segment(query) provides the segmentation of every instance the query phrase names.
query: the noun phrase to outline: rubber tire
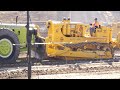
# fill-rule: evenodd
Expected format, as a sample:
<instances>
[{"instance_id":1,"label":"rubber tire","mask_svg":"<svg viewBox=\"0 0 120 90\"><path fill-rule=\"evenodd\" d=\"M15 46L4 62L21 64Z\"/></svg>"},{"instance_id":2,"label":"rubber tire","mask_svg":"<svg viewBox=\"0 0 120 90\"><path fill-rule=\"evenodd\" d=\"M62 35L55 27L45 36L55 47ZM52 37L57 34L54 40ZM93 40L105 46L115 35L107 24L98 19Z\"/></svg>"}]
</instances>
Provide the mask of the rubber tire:
<instances>
[{"instance_id":1,"label":"rubber tire","mask_svg":"<svg viewBox=\"0 0 120 90\"><path fill-rule=\"evenodd\" d=\"M17 36L13 31L6 29L0 29L0 40L4 38L9 39L12 43L13 44L20 44L19 40ZM0 57L0 63L15 63L18 58L20 51L20 46L19 45L15 45L14 47L13 45L13 50L10 56L6 58L4 58Z\"/></svg>"}]
</instances>

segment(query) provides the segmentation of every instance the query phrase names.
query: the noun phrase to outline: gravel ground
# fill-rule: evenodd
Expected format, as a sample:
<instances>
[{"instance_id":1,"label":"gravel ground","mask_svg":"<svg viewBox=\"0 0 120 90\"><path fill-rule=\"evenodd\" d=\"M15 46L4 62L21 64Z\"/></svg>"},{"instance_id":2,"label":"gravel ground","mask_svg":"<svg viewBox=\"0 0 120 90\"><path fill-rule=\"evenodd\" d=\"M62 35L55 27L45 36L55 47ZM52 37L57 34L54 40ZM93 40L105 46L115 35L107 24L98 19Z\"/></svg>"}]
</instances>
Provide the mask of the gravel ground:
<instances>
[{"instance_id":1,"label":"gravel ground","mask_svg":"<svg viewBox=\"0 0 120 90\"><path fill-rule=\"evenodd\" d=\"M33 76L32 79L120 79L120 70L119 72L115 72L103 73L77 73L63 74L59 74L49 75L45 75Z\"/></svg>"},{"instance_id":2,"label":"gravel ground","mask_svg":"<svg viewBox=\"0 0 120 90\"><path fill-rule=\"evenodd\" d=\"M118 71L113 71L105 72L107 71L103 72L95 73L94 72L90 73L75 73L63 74L59 74L45 75L36 75L32 76L32 79L120 79L120 70ZM22 77L24 78L16 78L19 79L27 79L27 77Z\"/></svg>"},{"instance_id":3,"label":"gravel ground","mask_svg":"<svg viewBox=\"0 0 120 90\"><path fill-rule=\"evenodd\" d=\"M32 66L32 79L120 79L120 61L116 62L111 62L109 63L101 61L102 62L90 63L86 63L74 64L58 65L44 65ZM1 68L0 71L0 79L27 79L27 67L13 67L9 68Z\"/></svg>"},{"instance_id":4,"label":"gravel ground","mask_svg":"<svg viewBox=\"0 0 120 90\"><path fill-rule=\"evenodd\" d=\"M55 70L55 66L53 67L48 67L49 66L44 67L42 67L38 68L38 66L35 70L35 66L33 70L35 71L36 70L41 70L39 69L43 70L42 73L36 74L32 74L32 79L120 79L120 67L118 67L119 66L120 64L118 65L114 63L113 65L113 67L110 65L111 67L106 67L106 65L102 64L104 65L96 65L90 64L92 65L87 65L87 68L86 67L85 69L86 65L82 67L84 69L78 70L77 69L72 72L72 71L70 72L69 70L69 73L64 73L64 70L63 73L48 73L49 70L46 71L45 69L47 69L47 67L50 69L50 68L54 70L51 71ZM14 77L13 79L27 79L27 75L23 76L25 77L16 77L16 78ZM97 68L91 68L87 69L89 67L91 67L94 66ZM61 67L60 67L59 70L63 68ZM46 75L45 72L47 72ZM115 66L117 66L117 67L114 67ZM57 67L56 70L58 69Z\"/></svg>"}]
</instances>

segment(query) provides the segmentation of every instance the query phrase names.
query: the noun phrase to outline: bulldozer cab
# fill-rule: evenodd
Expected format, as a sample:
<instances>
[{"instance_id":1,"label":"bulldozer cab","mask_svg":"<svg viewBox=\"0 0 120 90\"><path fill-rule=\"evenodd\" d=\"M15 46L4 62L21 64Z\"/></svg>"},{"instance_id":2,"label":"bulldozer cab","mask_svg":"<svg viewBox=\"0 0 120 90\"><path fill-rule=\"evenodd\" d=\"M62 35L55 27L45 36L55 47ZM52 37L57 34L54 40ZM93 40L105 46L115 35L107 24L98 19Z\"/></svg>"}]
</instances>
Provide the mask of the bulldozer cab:
<instances>
[{"instance_id":1,"label":"bulldozer cab","mask_svg":"<svg viewBox=\"0 0 120 90\"><path fill-rule=\"evenodd\" d=\"M101 26L94 28L96 29L92 32L92 36L91 34L90 27L91 29L90 25L80 23L68 22L67 21L65 22L64 20L61 30L64 36L65 35L67 37L99 37L97 38L104 37L109 38L110 41L112 37L112 29L109 27L103 26L99 25Z\"/></svg>"},{"instance_id":2,"label":"bulldozer cab","mask_svg":"<svg viewBox=\"0 0 120 90\"><path fill-rule=\"evenodd\" d=\"M64 35L68 37L82 37L86 36L87 27L89 26L85 25L87 26L80 24L74 24L73 23L64 25L63 26L61 29L61 30L63 34ZM66 25L66 29L65 27Z\"/></svg>"}]
</instances>

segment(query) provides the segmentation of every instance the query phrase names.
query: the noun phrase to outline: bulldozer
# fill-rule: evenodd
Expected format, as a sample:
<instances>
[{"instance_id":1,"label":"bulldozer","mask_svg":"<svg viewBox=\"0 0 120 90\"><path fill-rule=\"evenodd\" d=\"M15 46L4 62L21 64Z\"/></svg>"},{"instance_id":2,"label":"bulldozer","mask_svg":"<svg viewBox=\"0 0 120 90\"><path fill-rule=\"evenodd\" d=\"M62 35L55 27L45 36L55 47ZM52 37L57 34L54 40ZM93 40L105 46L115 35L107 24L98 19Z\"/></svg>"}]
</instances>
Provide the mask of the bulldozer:
<instances>
[{"instance_id":1,"label":"bulldozer","mask_svg":"<svg viewBox=\"0 0 120 90\"><path fill-rule=\"evenodd\" d=\"M94 33L93 31L91 36L90 31L90 25L88 24L84 24L80 22L71 22L69 17L68 19L65 18L61 21L54 21L50 20L46 22L46 26L48 31L48 33L47 37L43 38L40 34L37 34L36 39L37 37L36 42L39 43L44 43L46 44L38 45L37 48L38 51L42 57L47 58L52 57L57 59L72 60L90 59L110 59L114 57L114 52L116 49L120 49L120 33L118 33L117 38L113 38L112 33L113 33L112 30L114 30L110 27L104 26L99 27L101 28L96 28ZM39 32L40 29L36 29L39 30L36 32Z\"/></svg>"}]
</instances>

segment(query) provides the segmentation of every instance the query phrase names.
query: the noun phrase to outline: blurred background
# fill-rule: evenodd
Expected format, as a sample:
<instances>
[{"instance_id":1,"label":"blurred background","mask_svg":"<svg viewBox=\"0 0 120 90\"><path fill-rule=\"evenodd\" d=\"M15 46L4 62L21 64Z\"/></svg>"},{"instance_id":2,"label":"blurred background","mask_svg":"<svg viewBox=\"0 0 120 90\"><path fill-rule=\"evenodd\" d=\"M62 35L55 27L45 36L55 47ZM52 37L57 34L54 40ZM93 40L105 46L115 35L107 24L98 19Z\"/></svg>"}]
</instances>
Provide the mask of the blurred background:
<instances>
[{"instance_id":1,"label":"blurred background","mask_svg":"<svg viewBox=\"0 0 120 90\"><path fill-rule=\"evenodd\" d=\"M43 37L46 37L47 35L47 31L45 22L48 20L51 20L60 21L64 18L62 17L70 17L71 19L71 21L76 22L81 22L87 24L93 23L94 22L94 18L98 18L98 21L103 24L104 22L104 25L108 25L108 23L110 24L112 23L114 30L113 33L113 37L116 37L116 35L120 29L120 24L115 24L113 26L113 23L115 23L120 22L120 11L30 11L31 24L32 23L39 25L41 29L41 33ZM16 16L18 16L18 23L26 24L26 17L27 19L26 11L0 11L0 23L16 23Z\"/></svg>"},{"instance_id":2,"label":"blurred background","mask_svg":"<svg viewBox=\"0 0 120 90\"><path fill-rule=\"evenodd\" d=\"M30 11L31 19L33 21L45 21L50 19L53 20L57 20L61 21L63 17L70 17L72 21L77 21L85 23L88 23L93 22L94 18L98 18L99 21L102 22L100 21L105 22L119 22L120 20L120 11ZM26 21L26 12L24 11L0 11L0 21L3 22L9 22L14 23L15 21L15 17L18 16L19 16L19 21Z\"/></svg>"}]
</instances>

